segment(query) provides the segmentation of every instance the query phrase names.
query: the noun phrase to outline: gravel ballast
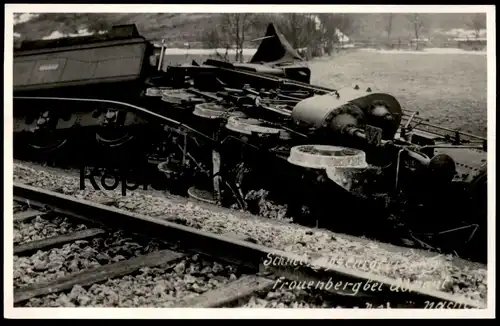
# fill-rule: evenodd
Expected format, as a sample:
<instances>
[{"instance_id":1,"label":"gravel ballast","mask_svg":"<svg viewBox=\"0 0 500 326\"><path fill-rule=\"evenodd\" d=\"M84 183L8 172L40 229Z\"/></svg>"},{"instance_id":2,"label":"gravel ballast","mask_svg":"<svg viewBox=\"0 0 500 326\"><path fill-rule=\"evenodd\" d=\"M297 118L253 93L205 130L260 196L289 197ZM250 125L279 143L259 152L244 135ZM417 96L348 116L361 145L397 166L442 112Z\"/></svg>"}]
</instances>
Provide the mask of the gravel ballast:
<instances>
[{"instance_id":1,"label":"gravel ballast","mask_svg":"<svg viewBox=\"0 0 500 326\"><path fill-rule=\"evenodd\" d=\"M198 255L192 255L180 260L158 268L145 267L140 269L138 273L110 280L100 284L96 284L85 288L76 284L69 292L53 294L31 299L24 305L27 307L173 307L179 300L195 297L207 291L212 290L238 279L239 273L236 267L229 265L224 265L199 258Z\"/></svg>"},{"instance_id":2,"label":"gravel ballast","mask_svg":"<svg viewBox=\"0 0 500 326\"><path fill-rule=\"evenodd\" d=\"M249 299L241 308L335 308L336 306L330 302L323 299L322 294L315 294L305 290L297 289L291 290L278 288L260 295L252 295Z\"/></svg>"},{"instance_id":3,"label":"gravel ballast","mask_svg":"<svg viewBox=\"0 0 500 326\"><path fill-rule=\"evenodd\" d=\"M407 250L396 252L388 250L376 242L353 241L352 237L339 235L319 229L300 227L295 225L254 218L241 218L237 213L216 209L207 209L196 203L176 201L166 197L143 191L129 191L124 198L119 191L95 191L87 180L86 190L79 190L79 177L66 174L50 173L41 169L37 169L18 163L14 163L14 181L46 189L59 189L61 193L92 201L104 198L112 198L121 209L167 220L218 234L234 233L251 238L255 242L276 249L299 255L305 259L321 259L342 267L355 268L375 274L433 287L439 286L438 290L464 296L470 299L486 302L487 290L487 270L481 266L460 266L453 263L453 257L434 254L432 258L416 250Z\"/></svg>"},{"instance_id":4,"label":"gravel ballast","mask_svg":"<svg viewBox=\"0 0 500 326\"><path fill-rule=\"evenodd\" d=\"M48 238L71 233L87 229L87 227L83 224L79 224L71 223L67 218L59 216L49 219L45 219L39 216L28 222L14 222L14 244L17 245Z\"/></svg>"},{"instance_id":5,"label":"gravel ballast","mask_svg":"<svg viewBox=\"0 0 500 326\"><path fill-rule=\"evenodd\" d=\"M159 246L154 241L144 246L129 238L123 237L120 231L113 234L109 234L105 237L98 237L87 240L78 240L74 242L66 244L59 248L55 248L45 251L40 250L30 256L22 257L14 256L14 283L16 287L21 287L32 284L50 281L84 270L136 257L157 250Z\"/></svg>"}]
</instances>

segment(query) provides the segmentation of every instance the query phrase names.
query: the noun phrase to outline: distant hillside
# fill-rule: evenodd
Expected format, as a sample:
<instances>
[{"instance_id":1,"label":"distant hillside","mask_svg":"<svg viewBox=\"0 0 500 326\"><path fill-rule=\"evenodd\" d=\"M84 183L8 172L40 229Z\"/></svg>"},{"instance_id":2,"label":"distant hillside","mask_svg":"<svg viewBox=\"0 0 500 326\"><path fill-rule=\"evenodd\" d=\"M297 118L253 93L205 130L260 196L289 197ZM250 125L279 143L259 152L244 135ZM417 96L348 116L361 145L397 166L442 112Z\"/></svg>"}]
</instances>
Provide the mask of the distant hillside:
<instances>
[{"instance_id":1,"label":"distant hillside","mask_svg":"<svg viewBox=\"0 0 500 326\"><path fill-rule=\"evenodd\" d=\"M470 25L476 14L472 13L463 14L449 13L433 13L431 14L420 14L419 16L423 24L422 33L421 37L432 37L445 31L456 29L470 29ZM349 36L353 39L376 39L387 36L386 29L388 22L388 18L389 14L380 14L358 14L356 21L358 25L353 34ZM411 14L401 13L393 14L391 34L392 38L411 38L415 37L413 26L410 21ZM484 13L484 26L486 23L486 16Z\"/></svg>"},{"instance_id":2,"label":"distant hillside","mask_svg":"<svg viewBox=\"0 0 500 326\"><path fill-rule=\"evenodd\" d=\"M219 22L220 14L215 13L119 13L115 14L101 13L64 14L56 13L45 13L26 22L17 23L14 27L14 32L21 34L24 39L39 39L51 35L55 30L65 34L74 33L86 28L92 31L105 30L113 25L134 23L142 35L149 39L156 40L165 39L169 42L181 43L188 42L200 42L207 31L213 30ZM352 40L378 39L386 36L387 14L371 13L352 14L355 20L355 29L346 33ZM420 14L423 23L422 36L430 36L440 30L448 30L467 27L474 14ZM408 19L408 14L394 14L391 33L392 37L399 37L403 38L414 37L412 26ZM257 28L253 28L247 32L248 40L262 36L265 31L265 24ZM272 15L260 14L260 18L264 20L272 20Z\"/></svg>"},{"instance_id":3,"label":"distant hillside","mask_svg":"<svg viewBox=\"0 0 500 326\"><path fill-rule=\"evenodd\" d=\"M58 31L64 34L75 33L86 28L92 31L108 29L111 25L128 24L136 24L140 34L151 40L157 40L164 39L168 42L194 42L201 41L206 31L213 30L217 25L221 14L174 13L176 14L156 13L125 13L109 14L105 13L89 14L73 14L68 18L61 14L43 14L29 21L14 25L14 32L21 34L24 39L40 39L50 35L53 31ZM259 32L256 37L263 36ZM251 38L255 35L248 35Z\"/></svg>"},{"instance_id":4,"label":"distant hillside","mask_svg":"<svg viewBox=\"0 0 500 326\"><path fill-rule=\"evenodd\" d=\"M154 39L164 37L170 40L174 40L181 37L187 41L193 40L198 37L198 32L204 28L212 28L218 18L213 15L205 14L175 14L155 13L135 14L137 13L99 14L72 14L66 15L49 13L43 14L29 21L15 25L14 31L22 35L27 39L40 39L49 35L54 31L58 31L64 34L70 33L74 33L81 29L88 29L93 30L106 29L113 25L134 23L141 34L148 38Z\"/></svg>"}]
</instances>

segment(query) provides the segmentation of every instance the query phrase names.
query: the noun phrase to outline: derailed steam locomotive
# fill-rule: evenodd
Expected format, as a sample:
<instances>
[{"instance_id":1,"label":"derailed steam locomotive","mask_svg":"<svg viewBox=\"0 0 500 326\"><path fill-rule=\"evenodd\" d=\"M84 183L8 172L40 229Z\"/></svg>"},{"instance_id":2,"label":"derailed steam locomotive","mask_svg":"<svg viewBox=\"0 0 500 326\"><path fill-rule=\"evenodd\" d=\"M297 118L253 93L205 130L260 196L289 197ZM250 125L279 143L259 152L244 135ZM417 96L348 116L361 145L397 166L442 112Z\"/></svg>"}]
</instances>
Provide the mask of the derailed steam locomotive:
<instances>
[{"instance_id":1,"label":"derailed steam locomotive","mask_svg":"<svg viewBox=\"0 0 500 326\"><path fill-rule=\"evenodd\" d=\"M350 233L370 233L389 241L400 239L418 246L440 248L466 254L473 252L486 256L486 139L427 123L415 111L403 110L395 96L375 90L371 85L354 85L339 90L310 85L310 71L305 62L271 23L258 49L249 63L233 63L210 59L201 64L196 63L164 67L164 46L159 51L138 33L134 25L116 26L108 34L56 40L27 42L14 52L14 122L15 156L47 160L68 157L84 162L97 160L119 165L152 164L167 177L169 190L209 202L257 212L259 200L270 200L286 207L286 215L304 223L311 223Z\"/></svg>"}]
</instances>

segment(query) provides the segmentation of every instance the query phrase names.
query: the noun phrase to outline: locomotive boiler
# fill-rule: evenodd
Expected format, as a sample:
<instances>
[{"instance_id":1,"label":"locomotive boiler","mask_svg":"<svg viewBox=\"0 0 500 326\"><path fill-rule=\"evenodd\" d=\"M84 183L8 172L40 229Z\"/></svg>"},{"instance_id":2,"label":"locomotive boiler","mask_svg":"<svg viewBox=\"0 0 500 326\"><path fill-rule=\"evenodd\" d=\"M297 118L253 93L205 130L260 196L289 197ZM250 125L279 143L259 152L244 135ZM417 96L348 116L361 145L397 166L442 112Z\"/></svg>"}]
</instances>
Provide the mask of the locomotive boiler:
<instances>
[{"instance_id":1,"label":"locomotive boiler","mask_svg":"<svg viewBox=\"0 0 500 326\"><path fill-rule=\"evenodd\" d=\"M158 57L156 47L139 35L134 25L114 27L107 35L26 43L14 53L14 126L15 156L58 161L69 158L87 164L134 167L140 172L151 166L164 177L169 191L212 203L259 213L259 206L265 199L283 208L283 214L301 223L319 225L351 233L374 234L389 241L410 241L415 246L441 248L467 253L478 250L484 257L486 249L486 140L480 137L434 125L419 118L417 112L403 109L396 97L367 85L359 84L337 89L310 85L310 68L272 23L250 63L236 63L210 59L202 63L165 66L163 44Z\"/></svg>"}]
</instances>

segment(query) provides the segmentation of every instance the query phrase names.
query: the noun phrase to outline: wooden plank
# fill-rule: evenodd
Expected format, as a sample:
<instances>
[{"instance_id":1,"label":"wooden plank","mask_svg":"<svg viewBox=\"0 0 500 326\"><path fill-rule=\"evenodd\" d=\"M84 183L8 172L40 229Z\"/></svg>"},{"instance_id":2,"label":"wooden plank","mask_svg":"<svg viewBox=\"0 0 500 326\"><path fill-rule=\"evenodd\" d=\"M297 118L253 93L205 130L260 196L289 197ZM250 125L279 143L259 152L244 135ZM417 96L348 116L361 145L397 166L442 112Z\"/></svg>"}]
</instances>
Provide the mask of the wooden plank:
<instances>
[{"instance_id":1,"label":"wooden plank","mask_svg":"<svg viewBox=\"0 0 500 326\"><path fill-rule=\"evenodd\" d=\"M253 275L244 275L237 280L229 283L221 287L204 293L196 297L183 300L179 303L179 307L200 308L212 308L225 306L240 300L248 298L253 294L265 290L269 290L274 286L275 282L274 280Z\"/></svg>"},{"instance_id":2,"label":"wooden plank","mask_svg":"<svg viewBox=\"0 0 500 326\"><path fill-rule=\"evenodd\" d=\"M93 237L107 233L101 229L87 229L68 234L61 235L39 240L33 241L19 245L14 247L14 254L18 255L23 254L25 255L32 252L43 249L47 249L52 248L57 246L75 241Z\"/></svg>"},{"instance_id":3,"label":"wooden plank","mask_svg":"<svg viewBox=\"0 0 500 326\"><path fill-rule=\"evenodd\" d=\"M14 213L14 222L28 222L35 218L35 217L40 216L46 218L50 217L49 213L51 213L50 211L46 212L42 212L38 210L31 208L28 209L24 211ZM95 201L102 205L109 206L113 206L116 202L114 199L110 198L99 198ZM28 200L24 203L29 202Z\"/></svg>"},{"instance_id":4,"label":"wooden plank","mask_svg":"<svg viewBox=\"0 0 500 326\"><path fill-rule=\"evenodd\" d=\"M47 283L31 285L14 290L14 303L18 303L35 297L68 290L72 289L74 285L88 286L100 282L130 274L138 270L143 267L150 267L159 266L178 259L184 256L184 254L168 250L162 250L127 260L94 268L69 275Z\"/></svg>"},{"instance_id":5,"label":"wooden plank","mask_svg":"<svg viewBox=\"0 0 500 326\"><path fill-rule=\"evenodd\" d=\"M235 239L243 241L246 241L249 237L245 235L238 234L233 232L225 232L227 233L223 233L223 236L229 237Z\"/></svg>"},{"instance_id":6,"label":"wooden plank","mask_svg":"<svg viewBox=\"0 0 500 326\"><path fill-rule=\"evenodd\" d=\"M98 198L97 201L97 203L102 204L100 205L110 206L114 205L116 202L116 200L111 198Z\"/></svg>"},{"instance_id":7,"label":"wooden plank","mask_svg":"<svg viewBox=\"0 0 500 326\"><path fill-rule=\"evenodd\" d=\"M227 233L223 233L223 236L237 240L242 241L253 243L255 244L259 242L253 238L249 236L232 232L225 232Z\"/></svg>"},{"instance_id":8,"label":"wooden plank","mask_svg":"<svg viewBox=\"0 0 500 326\"><path fill-rule=\"evenodd\" d=\"M28 209L28 210L16 213L15 215L14 213L14 221L17 222L28 222L38 216L42 216L41 217L47 213L32 209Z\"/></svg>"},{"instance_id":9,"label":"wooden plank","mask_svg":"<svg viewBox=\"0 0 500 326\"><path fill-rule=\"evenodd\" d=\"M14 213L16 213L20 211L23 207L23 205L19 204L15 204L14 203L13 208Z\"/></svg>"}]
</instances>

